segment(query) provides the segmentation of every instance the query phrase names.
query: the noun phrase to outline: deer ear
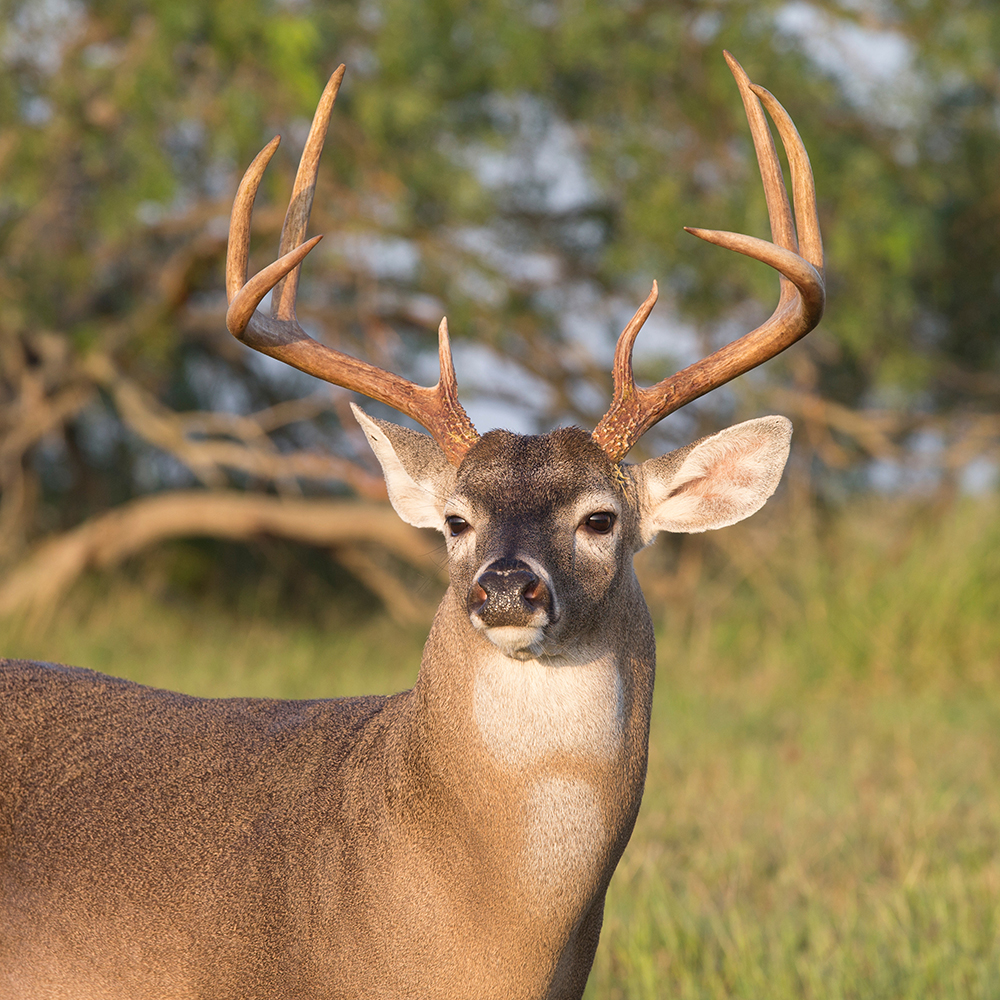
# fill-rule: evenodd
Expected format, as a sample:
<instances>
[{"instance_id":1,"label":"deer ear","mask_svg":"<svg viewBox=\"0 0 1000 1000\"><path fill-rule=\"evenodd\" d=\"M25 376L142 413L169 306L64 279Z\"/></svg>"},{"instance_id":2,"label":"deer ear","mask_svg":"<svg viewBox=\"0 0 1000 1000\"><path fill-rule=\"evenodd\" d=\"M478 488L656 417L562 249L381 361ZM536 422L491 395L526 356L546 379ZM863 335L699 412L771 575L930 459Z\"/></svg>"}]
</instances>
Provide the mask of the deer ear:
<instances>
[{"instance_id":1,"label":"deer ear","mask_svg":"<svg viewBox=\"0 0 1000 1000\"><path fill-rule=\"evenodd\" d=\"M790 421L780 416L769 416L740 423L669 454L642 464L643 506L641 525L643 543L648 544L659 531L694 533L731 525L756 512L775 491L788 456L792 429Z\"/></svg>"},{"instance_id":2,"label":"deer ear","mask_svg":"<svg viewBox=\"0 0 1000 1000\"><path fill-rule=\"evenodd\" d=\"M439 445L428 436L380 419L371 417L352 403L351 407L382 467L391 504L402 519L413 526L443 530L443 509L455 486L456 470L448 461Z\"/></svg>"}]
</instances>

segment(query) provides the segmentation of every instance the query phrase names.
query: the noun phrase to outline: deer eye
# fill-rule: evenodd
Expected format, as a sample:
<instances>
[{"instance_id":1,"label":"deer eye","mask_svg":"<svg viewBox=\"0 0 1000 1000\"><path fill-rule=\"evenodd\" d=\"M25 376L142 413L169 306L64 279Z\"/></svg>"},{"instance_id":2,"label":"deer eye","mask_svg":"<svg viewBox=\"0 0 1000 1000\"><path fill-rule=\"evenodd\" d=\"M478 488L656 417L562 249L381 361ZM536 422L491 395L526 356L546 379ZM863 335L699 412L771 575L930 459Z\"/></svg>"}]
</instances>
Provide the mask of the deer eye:
<instances>
[{"instance_id":1,"label":"deer eye","mask_svg":"<svg viewBox=\"0 0 1000 1000\"><path fill-rule=\"evenodd\" d=\"M606 534L611 531L617 518L613 512L600 511L589 515L584 522L587 528L598 534Z\"/></svg>"},{"instance_id":2,"label":"deer eye","mask_svg":"<svg viewBox=\"0 0 1000 1000\"><path fill-rule=\"evenodd\" d=\"M452 537L459 536L468 529L469 525L467 521L461 517L456 515L452 515L445 518Z\"/></svg>"}]
</instances>

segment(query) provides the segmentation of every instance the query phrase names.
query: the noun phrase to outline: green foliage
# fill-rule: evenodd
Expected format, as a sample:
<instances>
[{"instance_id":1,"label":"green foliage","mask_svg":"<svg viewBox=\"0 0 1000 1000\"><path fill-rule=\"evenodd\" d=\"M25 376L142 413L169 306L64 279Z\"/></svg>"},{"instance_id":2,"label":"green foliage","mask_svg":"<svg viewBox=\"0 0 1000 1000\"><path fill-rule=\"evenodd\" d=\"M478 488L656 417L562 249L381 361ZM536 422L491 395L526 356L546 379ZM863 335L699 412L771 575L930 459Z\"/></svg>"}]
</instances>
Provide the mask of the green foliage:
<instances>
[{"instance_id":1,"label":"green foliage","mask_svg":"<svg viewBox=\"0 0 1000 1000\"><path fill-rule=\"evenodd\" d=\"M606 288L628 287L654 274L675 284L681 308L704 321L751 295L769 301L774 278L679 233L682 224L708 224L759 231L764 219L741 110L720 54L728 46L786 103L802 130L817 170L834 293L825 333L867 368L867 382L877 381L883 359L919 349L911 333L921 309L959 317L968 299L996 302L987 280L995 271L992 237L959 222L996 200L996 94L988 80L1000 18L991 4L895 6L872 25L908 41L924 98L914 125L889 125L856 106L775 26L779 3L618 4L588 0L553 5L499 0L474 4L401 0L364 4L193 3L183 0L137 8L121 1L83 4L79 23L61 29L64 45L55 71L42 71L23 43L11 59L2 116L10 148L4 173L5 216L31 232L30 247L9 240L3 259L48 302L45 324L60 330L75 312L100 309L98 289L119 299L118 316L129 301L123 261L152 236L135 213L150 201L171 214L178 199L202 198L224 168L228 195L235 167L248 161L268 133L309 112L326 75L342 57L349 63L348 84L335 120L334 171L363 191L365 170L394 175L406 235L416 226L460 225L469 211L467 168L454 157L455 142L477 137L501 147L509 137L488 104L491 95L530 95L576 131L599 191L596 203L577 210L603 219L602 253L585 271ZM947 242L966 244L960 274L978 256L977 296L949 295ZM571 249L534 220L526 238L580 266ZM6 0L7 35L19 32L29 6ZM816 5L834 24L849 25L859 18L833 4ZM987 340L986 331L961 329L962 339ZM492 210L501 217L510 210L494 197ZM154 268L158 255L142 255L140 265ZM68 283L77 297L50 294Z\"/></svg>"}]
</instances>

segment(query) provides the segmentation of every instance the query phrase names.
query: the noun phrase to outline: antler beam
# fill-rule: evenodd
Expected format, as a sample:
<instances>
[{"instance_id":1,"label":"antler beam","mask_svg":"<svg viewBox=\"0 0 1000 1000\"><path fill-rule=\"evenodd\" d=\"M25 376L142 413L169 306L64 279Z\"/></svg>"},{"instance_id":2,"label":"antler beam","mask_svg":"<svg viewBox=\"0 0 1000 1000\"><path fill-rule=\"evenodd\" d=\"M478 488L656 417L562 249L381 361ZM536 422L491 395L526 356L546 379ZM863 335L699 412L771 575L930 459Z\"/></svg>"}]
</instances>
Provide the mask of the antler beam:
<instances>
[{"instance_id":1,"label":"antler beam","mask_svg":"<svg viewBox=\"0 0 1000 1000\"><path fill-rule=\"evenodd\" d=\"M657 300L657 284L618 339L614 361L614 394L611 406L594 431L593 438L615 462L621 460L648 429L676 409L774 357L811 331L822 317L825 301L822 245L811 166L801 138L786 111L766 89L752 83L738 62L726 51L725 57L740 90L753 139L767 202L773 242L731 232L684 228L695 236L766 263L781 274L779 300L771 317L758 328L652 387L638 388L632 372L632 349L638 333ZM795 209L793 220L777 154L761 105L765 106L779 132L789 161Z\"/></svg>"},{"instance_id":2,"label":"antler beam","mask_svg":"<svg viewBox=\"0 0 1000 1000\"><path fill-rule=\"evenodd\" d=\"M432 434L452 464L457 465L479 437L458 399L446 319L439 326L440 379L435 387L424 387L325 346L306 334L294 315L300 264L322 237L318 236L302 243L311 209L319 163L333 106L346 68L342 64L332 75L320 99L300 161L281 234L278 259L251 278L247 278L252 207L262 176L281 139L275 137L255 158L242 179L232 209L227 256L226 283L229 306L226 320L229 331L244 344L315 376L391 406L416 420ZM270 317L256 310L267 291L272 291Z\"/></svg>"}]
</instances>

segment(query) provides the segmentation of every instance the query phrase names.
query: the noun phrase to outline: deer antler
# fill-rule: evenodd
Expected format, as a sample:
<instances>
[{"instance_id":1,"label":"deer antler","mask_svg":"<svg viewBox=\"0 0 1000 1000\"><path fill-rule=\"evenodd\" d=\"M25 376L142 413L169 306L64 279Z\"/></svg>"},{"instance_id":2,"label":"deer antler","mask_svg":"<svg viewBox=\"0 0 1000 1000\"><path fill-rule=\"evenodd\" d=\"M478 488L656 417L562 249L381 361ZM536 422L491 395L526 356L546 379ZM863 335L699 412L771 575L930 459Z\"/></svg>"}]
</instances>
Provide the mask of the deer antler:
<instances>
[{"instance_id":1,"label":"deer antler","mask_svg":"<svg viewBox=\"0 0 1000 1000\"><path fill-rule=\"evenodd\" d=\"M458 399L446 320L442 319L439 329L440 378L436 386L427 388L332 349L311 338L296 321L295 304L300 264L322 236L301 243L309 219L320 158L333 106L346 68L342 64L332 75L320 99L300 161L281 234L278 259L247 281L247 273L252 206L263 174L281 139L276 136L256 157L242 178L232 209L227 256L226 283L229 306L226 319L228 330L246 345L329 382L353 390L391 406L416 420L432 434L452 464L457 465L479 437ZM255 310L264 296L273 289L270 317Z\"/></svg>"},{"instance_id":2,"label":"deer antler","mask_svg":"<svg viewBox=\"0 0 1000 1000\"><path fill-rule=\"evenodd\" d=\"M741 234L684 227L691 234L766 263L781 273L779 301L771 317L760 327L650 388L636 387L632 370L632 349L637 335L656 301L658 290L655 281L651 292L621 335L616 347L613 371L615 389L612 404L591 435L613 461L618 462L650 427L681 406L772 358L811 331L823 315L825 300L822 245L811 166L800 137L788 113L766 89L752 83L738 62L726 51L725 57L740 90L756 150L769 213L773 243ZM795 207L794 224L774 143L761 107L761 101L775 122L789 161Z\"/></svg>"}]
</instances>

